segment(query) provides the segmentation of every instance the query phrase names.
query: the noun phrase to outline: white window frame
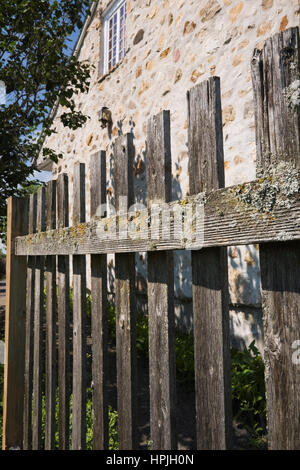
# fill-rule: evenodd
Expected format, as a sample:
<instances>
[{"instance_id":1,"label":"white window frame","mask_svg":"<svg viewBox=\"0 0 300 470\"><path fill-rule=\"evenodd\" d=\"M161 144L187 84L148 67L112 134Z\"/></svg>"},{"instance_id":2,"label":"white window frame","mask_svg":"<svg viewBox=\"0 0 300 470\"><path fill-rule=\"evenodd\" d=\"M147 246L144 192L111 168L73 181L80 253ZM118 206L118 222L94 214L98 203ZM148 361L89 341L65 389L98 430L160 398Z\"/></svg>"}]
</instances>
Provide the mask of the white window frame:
<instances>
[{"instance_id":1,"label":"white window frame","mask_svg":"<svg viewBox=\"0 0 300 470\"><path fill-rule=\"evenodd\" d=\"M103 60L103 73L105 74L109 72L109 22L112 17L117 13L117 28L116 59L116 63L112 67L112 68L119 63L122 58L120 58L120 15L121 7L125 4L125 15L126 13L126 4L127 0L117 0L103 13L104 29L104 37ZM126 15L125 17L125 34L126 32ZM125 48L125 36L124 38L124 50Z\"/></svg>"}]
</instances>

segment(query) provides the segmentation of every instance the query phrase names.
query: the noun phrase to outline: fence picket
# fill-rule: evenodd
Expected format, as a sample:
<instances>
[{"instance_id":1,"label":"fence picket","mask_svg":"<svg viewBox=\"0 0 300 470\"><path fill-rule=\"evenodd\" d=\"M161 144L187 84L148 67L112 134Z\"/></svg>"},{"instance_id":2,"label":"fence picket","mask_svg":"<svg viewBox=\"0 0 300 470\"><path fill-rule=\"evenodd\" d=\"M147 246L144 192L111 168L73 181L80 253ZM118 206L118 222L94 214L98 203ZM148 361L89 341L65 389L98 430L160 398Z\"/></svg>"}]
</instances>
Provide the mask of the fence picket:
<instances>
[{"instance_id":1,"label":"fence picket","mask_svg":"<svg viewBox=\"0 0 300 470\"><path fill-rule=\"evenodd\" d=\"M299 367L292 359L294 342L299 340L300 322L300 285L299 281L300 271L300 243L286 241L282 243L275 241L269 244L260 245L260 259L264 323L265 352L264 357L266 368L265 378L266 384L268 436L268 449L296 450L300 448L300 397L299 393L300 385ZM280 164L285 163L284 170L287 179L295 167L300 167L300 106L290 106L285 95L289 86L299 78L300 68L299 51L299 28L291 28L267 40L262 51L255 51L252 63L252 74L256 115L256 128L258 161L257 166L258 172L274 169Z\"/></svg>"},{"instance_id":2,"label":"fence picket","mask_svg":"<svg viewBox=\"0 0 300 470\"><path fill-rule=\"evenodd\" d=\"M24 388L24 418L23 441L23 449L27 450L31 449L32 441L32 390L33 368L33 339L34 317L34 296L35 274L35 257L29 256L27 263L27 272L26 317L25 361ZM32 234L36 232L37 202L37 196L36 193L30 195L29 204L29 216L28 233Z\"/></svg>"},{"instance_id":3,"label":"fence picket","mask_svg":"<svg viewBox=\"0 0 300 470\"><path fill-rule=\"evenodd\" d=\"M114 149L114 176L116 216L104 221L101 230L112 234L112 239L98 236L97 218L103 216L98 207L106 201L106 153L101 151L91 157L91 223L85 224L85 164L77 163L74 169L73 204L73 227L69 228L68 176L63 174L28 199L8 199L7 286L5 329L5 355L3 413L3 449L41 449L43 444L42 401L45 376L45 449L55 449L56 347L56 319L58 324L59 449L69 449L71 375L73 380L72 449L86 449L86 255L91 254L91 299L93 418L93 449L108 449L108 405L107 386L108 362L107 253L115 253L116 352L119 438L119 450L137 449L137 397L135 263L135 251L148 251L148 268L150 423L152 449L173 450L177 448L174 300L174 270L173 249L192 249L192 269L197 449L230 449L232 425L228 298L227 246L259 242L265 336L265 372L269 449L300 449L300 377L297 369L300 322L300 237L298 229L300 200L299 183L300 153L300 112L295 91L299 80L299 28L291 28L267 40L262 51L255 50L251 65L254 94L257 155L257 180L248 183L246 195L257 194L270 185L276 200L267 216L256 206L257 198L244 198L244 184L224 189L224 168L220 81L218 77L211 77L188 92L188 129L190 196L183 201L172 201L170 111L163 111L148 121L147 136L147 176L148 210L155 203L169 214L170 230L166 213L160 215L149 229L150 240L144 225L141 239L133 237L128 228L128 209L134 202L133 164L134 160L133 134L121 135L116 139ZM190 246L188 237L180 239L184 211L181 207L189 204L190 214L205 200L205 248L201 249L201 236ZM73 262L73 319L70 303L70 254ZM46 316L44 315L44 276L46 272ZM73 322L73 363L71 369L71 327ZM116 220L118 236L114 238L110 228ZM148 222L153 222L154 212L145 212ZM56 300L56 274L58 287Z\"/></svg>"},{"instance_id":4,"label":"fence picket","mask_svg":"<svg viewBox=\"0 0 300 470\"><path fill-rule=\"evenodd\" d=\"M192 251L192 276L194 333L195 379L197 443L197 449L224 449L230 447L232 422L231 401L231 378L229 332L227 248L207 248L199 251ZM213 77L193 88L188 94L189 126L188 134L189 156L190 193L193 194L222 187L224 183L223 141L220 90L220 82L218 77Z\"/></svg>"},{"instance_id":5,"label":"fence picket","mask_svg":"<svg viewBox=\"0 0 300 470\"><path fill-rule=\"evenodd\" d=\"M74 255L73 258L73 396L72 419L72 450L80 450L86 448L86 259L84 255ZM85 164L81 163L76 163L74 167L73 204L73 225L85 222Z\"/></svg>"},{"instance_id":6,"label":"fence picket","mask_svg":"<svg viewBox=\"0 0 300 470\"><path fill-rule=\"evenodd\" d=\"M107 356L108 352L107 345L107 279L107 255L91 255L91 318L92 340L92 371L93 393L93 450L102 450L108 448L108 414L107 391ZM91 184L90 188L91 202L91 218L98 216L104 216L104 213L99 213L99 209L102 205L104 211L106 203L106 152L99 152L91 156L90 165L90 180Z\"/></svg>"},{"instance_id":7,"label":"fence picket","mask_svg":"<svg viewBox=\"0 0 300 470\"><path fill-rule=\"evenodd\" d=\"M57 358L56 349L56 280L56 256L47 256L46 260L46 346L45 356L46 362L45 405L45 449L50 450L55 449L55 421L56 399L56 362ZM48 183L46 190L46 230L56 229L56 181L53 180Z\"/></svg>"},{"instance_id":8,"label":"fence picket","mask_svg":"<svg viewBox=\"0 0 300 470\"><path fill-rule=\"evenodd\" d=\"M58 419L59 441L59 450L65 450L69 449L70 392L71 387L70 384L70 286L69 263L69 256L59 255L57 260L58 278L58 398L59 402ZM57 224L58 228L69 226L69 207L68 184L68 176L65 174L59 174L57 181Z\"/></svg>"},{"instance_id":9,"label":"fence picket","mask_svg":"<svg viewBox=\"0 0 300 470\"><path fill-rule=\"evenodd\" d=\"M150 430L152 445L152 449L176 449L177 445L175 424L176 393L174 311L174 265L173 252L162 251L158 252L148 252L148 304L149 326L149 361L150 383ZM153 202L169 202L171 198L171 153L170 130L170 111L164 111L148 121L147 133L147 194L148 206Z\"/></svg>"},{"instance_id":10,"label":"fence picket","mask_svg":"<svg viewBox=\"0 0 300 470\"><path fill-rule=\"evenodd\" d=\"M115 254L116 321L117 374L118 398L119 448L123 450L135 449L137 446L137 438L136 431L137 426L136 419L137 396L136 389L136 303L134 289L135 291L135 255L132 253L128 254ZM119 197L127 197L127 203L125 202L123 209L126 211L133 203L133 164L134 152L132 136L131 133L117 138L114 149L115 167L114 177L115 181L115 201L116 211L121 210Z\"/></svg>"},{"instance_id":11,"label":"fence picket","mask_svg":"<svg viewBox=\"0 0 300 470\"><path fill-rule=\"evenodd\" d=\"M7 258L6 273L7 277L6 294L5 331L5 358L4 377L3 400L3 431L2 446L3 450L13 448L22 448L23 442L23 421L24 399L24 364L25 342L26 291L26 279L27 261L26 257L19 257L14 254L14 238L19 235L24 235L28 230L28 199L18 199L13 197L8 199L7 240Z\"/></svg>"},{"instance_id":12,"label":"fence picket","mask_svg":"<svg viewBox=\"0 0 300 470\"><path fill-rule=\"evenodd\" d=\"M44 367L43 358L44 336L43 326L44 320L44 280L45 258L41 256L36 257L34 304L34 341L33 362L34 366L33 373L33 418L32 441L32 446L33 450L39 450L42 446L42 409L43 377ZM45 207L45 187L39 187L37 194L37 232L45 231L46 226Z\"/></svg>"}]
</instances>

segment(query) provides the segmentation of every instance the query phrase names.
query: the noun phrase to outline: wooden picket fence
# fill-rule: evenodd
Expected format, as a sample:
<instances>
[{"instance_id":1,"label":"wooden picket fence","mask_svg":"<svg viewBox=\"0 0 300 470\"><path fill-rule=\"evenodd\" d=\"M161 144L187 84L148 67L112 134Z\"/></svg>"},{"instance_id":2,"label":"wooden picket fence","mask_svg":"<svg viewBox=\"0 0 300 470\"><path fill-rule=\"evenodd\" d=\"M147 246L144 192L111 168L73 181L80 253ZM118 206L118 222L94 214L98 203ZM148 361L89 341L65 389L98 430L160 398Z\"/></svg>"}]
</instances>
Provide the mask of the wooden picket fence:
<instances>
[{"instance_id":1,"label":"wooden picket fence","mask_svg":"<svg viewBox=\"0 0 300 470\"><path fill-rule=\"evenodd\" d=\"M106 202L106 152L98 152L90 158L90 221L86 222L85 183L85 163L75 164L72 201L69 201L68 175L61 174L29 199L10 198L8 203L7 289L3 448L40 449L42 444L42 394L45 393L45 449L55 448L55 402L58 387L58 407L59 449L67 449L69 445L70 396L72 392L72 449L85 449L86 442L86 255L91 255L91 310L93 417L93 449L105 449L108 445L107 354L107 253L115 253L116 356L117 377L119 449L137 449L137 418L135 252L147 252L149 336L150 422L152 449L176 449L176 392L174 326L174 278L173 249L192 249L196 420L198 449L230 449L232 424L227 265L227 246L259 243L265 332L265 351L268 434L269 449L300 449L300 368L292 359L294 343L300 339L300 193L298 188L300 159L300 106L289 101L288 90L299 78L299 28L291 28L267 40L263 50L254 52L251 66L254 91L258 178L250 183L224 188L224 167L220 80L216 76L194 87L188 94L188 127L190 195L178 205L192 204L194 209L204 201L203 239L197 235L190 245L178 235L174 223L166 236L161 225L156 236L110 236L114 222L120 233L132 219L118 207L119 196L127 196L128 207L134 203L133 184L134 145L132 134L118 136L114 145L115 170L114 175L117 217L99 217L98 207ZM171 170L170 113L163 111L148 121L147 136L147 200L149 211L152 203L173 208L171 197ZM73 305L72 332L70 325L70 285L73 289ZM69 203L73 206L72 224L69 228ZM74 367L70 370L70 349ZM45 371L45 391L41 390Z\"/></svg>"}]
</instances>

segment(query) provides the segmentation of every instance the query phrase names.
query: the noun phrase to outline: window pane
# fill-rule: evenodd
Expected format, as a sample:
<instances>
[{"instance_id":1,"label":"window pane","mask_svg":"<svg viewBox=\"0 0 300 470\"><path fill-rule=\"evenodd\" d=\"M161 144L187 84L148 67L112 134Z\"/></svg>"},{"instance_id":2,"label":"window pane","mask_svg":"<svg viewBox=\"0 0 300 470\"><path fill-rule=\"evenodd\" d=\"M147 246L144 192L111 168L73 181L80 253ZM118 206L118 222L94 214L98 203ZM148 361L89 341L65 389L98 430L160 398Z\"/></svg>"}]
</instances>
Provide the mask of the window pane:
<instances>
[{"instance_id":1,"label":"window pane","mask_svg":"<svg viewBox=\"0 0 300 470\"><path fill-rule=\"evenodd\" d=\"M126 1L121 4L107 20L108 29L107 30L106 49L107 65L108 71L121 60L125 55L125 43L126 21L127 12L126 9Z\"/></svg>"}]
</instances>

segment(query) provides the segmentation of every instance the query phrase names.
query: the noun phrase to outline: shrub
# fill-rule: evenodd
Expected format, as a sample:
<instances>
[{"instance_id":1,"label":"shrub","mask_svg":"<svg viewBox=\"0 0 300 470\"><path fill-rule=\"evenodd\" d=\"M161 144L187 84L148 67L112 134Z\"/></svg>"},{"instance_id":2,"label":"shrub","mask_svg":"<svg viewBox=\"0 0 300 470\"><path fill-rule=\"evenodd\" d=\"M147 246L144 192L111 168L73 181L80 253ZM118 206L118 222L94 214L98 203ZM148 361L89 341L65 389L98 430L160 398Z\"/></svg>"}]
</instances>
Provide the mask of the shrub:
<instances>
[{"instance_id":1,"label":"shrub","mask_svg":"<svg viewBox=\"0 0 300 470\"><path fill-rule=\"evenodd\" d=\"M233 347L231 351L232 367L232 392L234 419L242 423L250 434L252 442L256 445L265 444L264 437L266 430L266 407L264 373L264 363L254 341L243 352ZM193 335L176 329L176 371L178 380L188 386L194 386L194 354ZM141 313L137 314L137 351L140 356L148 357L148 317ZM118 450L118 434L117 427L118 413L109 406L109 450ZM92 403L91 392L90 388L87 392L87 448L92 449ZM114 342L116 333L115 328L116 323L115 308L109 304L108 311L108 325L110 341ZM0 364L0 437L2 433L2 402L3 380L3 366ZM90 294L87 298L87 313L90 317ZM43 431L44 429L45 403L43 399ZM72 421L70 416L70 437L72 429ZM58 413L58 398L57 396L56 413ZM72 396L69 407L72 411ZM55 439L58 446L58 432Z\"/></svg>"},{"instance_id":2,"label":"shrub","mask_svg":"<svg viewBox=\"0 0 300 470\"><path fill-rule=\"evenodd\" d=\"M256 439L262 436L266 433L266 404L265 393L264 370L264 363L258 350L255 346L255 341L253 341L248 348L243 351L233 348L232 351L232 391L234 418L241 421L249 432L252 438Z\"/></svg>"}]
</instances>

